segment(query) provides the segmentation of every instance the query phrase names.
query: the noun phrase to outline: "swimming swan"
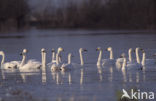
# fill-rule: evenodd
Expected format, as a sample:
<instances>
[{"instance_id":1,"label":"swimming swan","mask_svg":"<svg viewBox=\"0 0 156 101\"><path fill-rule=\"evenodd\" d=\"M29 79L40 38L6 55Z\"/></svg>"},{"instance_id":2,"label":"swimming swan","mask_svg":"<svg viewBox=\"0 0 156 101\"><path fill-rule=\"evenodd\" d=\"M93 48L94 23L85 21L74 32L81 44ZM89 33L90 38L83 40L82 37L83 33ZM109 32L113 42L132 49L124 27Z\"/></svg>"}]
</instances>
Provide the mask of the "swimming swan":
<instances>
[{"instance_id":1,"label":"swimming swan","mask_svg":"<svg viewBox=\"0 0 156 101\"><path fill-rule=\"evenodd\" d=\"M27 49L23 49L23 51L21 55L23 56L21 57L23 57L19 67L19 71L22 72L33 72L40 71L40 68L42 64L39 62L33 59L27 61L29 62L26 62L26 57ZM43 61L44 57L43 59L43 53L42 54L42 63ZM44 52L45 51L40 51L42 52Z\"/></svg>"},{"instance_id":2,"label":"swimming swan","mask_svg":"<svg viewBox=\"0 0 156 101\"><path fill-rule=\"evenodd\" d=\"M96 51L99 51L99 54L97 62L97 66L101 66L103 62L102 61L102 51L101 47L96 48Z\"/></svg>"},{"instance_id":3,"label":"swimming swan","mask_svg":"<svg viewBox=\"0 0 156 101\"><path fill-rule=\"evenodd\" d=\"M123 54L122 53L121 58L116 59L116 66L119 70L121 68L124 61L124 58L122 57L125 57L125 54ZM132 58L132 52L134 52L136 51L131 48L129 48L128 53L128 57L129 61L126 62L130 62L134 61Z\"/></svg>"},{"instance_id":4,"label":"swimming swan","mask_svg":"<svg viewBox=\"0 0 156 101\"><path fill-rule=\"evenodd\" d=\"M62 64L59 63L59 57L57 52L56 57L56 62L52 64L51 68L52 72L60 71L62 69L60 69L62 65Z\"/></svg>"},{"instance_id":5,"label":"swimming swan","mask_svg":"<svg viewBox=\"0 0 156 101\"><path fill-rule=\"evenodd\" d=\"M73 69L73 64L72 66L71 60L72 54L70 52L68 55L68 63L66 63L62 64L61 69L61 71L67 71Z\"/></svg>"},{"instance_id":6,"label":"swimming swan","mask_svg":"<svg viewBox=\"0 0 156 101\"><path fill-rule=\"evenodd\" d=\"M109 59L105 59L101 60L103 61L102 66L110 66L115 65L116 60L115 60L113 55L113 51L112 47L109 47L105 50L110 52L110 58Z\"/></svg>"},{"instance_id":7,"label":"swimming swan","mask_svg":"<svg viewBox=\"0 0 156 101\"><path fill-rule=\"evenodd\" d=\"M59 47L57 51L59 62L60 64L62 61L60 53L65 50L61 47Z\"/></svg>"},{"instance_id":8,"label":"swimming swan","mask_svg":"<svg viewBox=\"0 0 156 101\"><path fill-rule=\"evenodd\" d=\"M19 67L20 61L17 61L5 62L5 55L3 51L0 51L0 55L2 55L1 65L1 69L17 69L18 65Z\"/></svg>"},{"instance_id":9,"label":"swimming swan","mask_svg":"<svg viewBox=\"0 0 156 101\"><path fill-rule=\"evenodd\" d=\"M156 60L154 59L146 59L146 54L144 50L142 50L142 61L141 62L142 66L147 66L154 67L152 66L156 67L153 65L156 65Z\"/></svg>"},{"instance_id":10,"label":"swimming swan","mask_svg":"<svg viewBox=\"0 0 156 101\"><path fill-rule=\"evenodd\" d=\"M83 55L82 54L83 52L87 52L87 50L82 48L79 49L80 61L80 65L83 66L84 64Z\"/></svg>"},{"instance_id":11,"label":"swimming swan","mask_svg":"<svg viewBox=\"0 0 156 101\"><path fill-rule=\"evenodd\" d=\"M134 62L127 62L127 60L125 56L124 59L121 70L123 71L124 70L142 70L142 65Z\"/></svg>"}]
</instances>

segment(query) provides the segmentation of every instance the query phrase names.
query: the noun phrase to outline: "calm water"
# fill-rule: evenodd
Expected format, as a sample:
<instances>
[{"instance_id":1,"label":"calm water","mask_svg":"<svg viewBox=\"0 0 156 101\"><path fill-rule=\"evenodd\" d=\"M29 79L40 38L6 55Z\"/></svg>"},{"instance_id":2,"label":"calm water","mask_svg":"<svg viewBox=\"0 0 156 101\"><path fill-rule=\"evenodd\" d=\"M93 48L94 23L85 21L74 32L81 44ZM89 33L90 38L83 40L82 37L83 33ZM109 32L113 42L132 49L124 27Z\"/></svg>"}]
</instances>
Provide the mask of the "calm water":
<instances>
[{"instance_id":1,"label":"calm water","mask_svg":"<svg viewBox=\"0 0 156 101\"><path fill-rule=\"evenodd\" d=\"M13 101L23 101L53 101L113 101L117 101L121 96L123 88L127 90L134 89L136 90L139 89L142 91L149 91L156 92L156 87L155 89L156 81L156 68L149 71L145 71L121 72L115 70L115 67L110 67L110 69L101 68L96 66L97 56L98 58L98 53L95 48L99 46L105 49L110 46L113 46L114 57L117 58L123 53L127 53L128 49L131 48L142 47L146 52L147 58L156 58L152 56L156 51L156 37L153 33L143 32L144 33L133 31L134 32L122 31L102 31L72 30L69 31L65 30L37 30L33 29L28 31L11 34L7 33L0 35L0 50L4 51L6 55L6 61L17 60L21 60L22 57L19 55L22 51L23 47L28 49L28 58L32 59L36 59L41 62L41 56L40 49L44 47L47 51L47 63L51 62L51 49L60 47L60 46L64 48L65 52L62 53L63 60L67 62L67 55L69 52L73 54L72 61L74 63L80 63L78 49L82 47L82 48L86 48L89 52L83 54L84 58L85 65L82 67L78 66L74 71L62 73L52 73L47 67L47 74L46 81L43 81L42 78L41 73L35 73L31 74L26 73L1 73L0 78L0 101ZM103 52L103 58L109 58L109 53L107 52ZM1 77L5 75L5 80Z\"/></svg>"}]
</instances>

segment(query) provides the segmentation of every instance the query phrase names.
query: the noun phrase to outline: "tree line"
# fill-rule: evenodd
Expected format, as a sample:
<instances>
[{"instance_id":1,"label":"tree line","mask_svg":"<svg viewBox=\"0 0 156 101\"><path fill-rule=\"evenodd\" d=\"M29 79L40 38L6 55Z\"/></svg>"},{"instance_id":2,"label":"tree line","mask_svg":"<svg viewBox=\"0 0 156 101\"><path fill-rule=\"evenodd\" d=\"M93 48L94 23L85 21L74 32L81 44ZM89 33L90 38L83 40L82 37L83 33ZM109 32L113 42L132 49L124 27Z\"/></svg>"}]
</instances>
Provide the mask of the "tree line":
<instances>
[{"instance_id":1,"label":"tree line","mask_svg":"<svg viewBox=\"0 0 156 101\"><path fill-rule=\"evenodd\" d=\"M26 21L31 25L33 23L37 23L34 25L40 28L92 28L97 29L95 28L104 29L156 29L156 0L82 0L82 2L78 4L73 2L73 0L68 0L68 3L65 5L62 4L61 6L57 8L53 6L54 4L49 5L45 8L43 12L32 12L27 3L26 0L1 0L0 3L0 22L1 24L5 23L8 19L13 19L17 22L17 26L19 27ZM37 20L33 21L25 16L32 16Z\"/></svg>"}]
</instances>

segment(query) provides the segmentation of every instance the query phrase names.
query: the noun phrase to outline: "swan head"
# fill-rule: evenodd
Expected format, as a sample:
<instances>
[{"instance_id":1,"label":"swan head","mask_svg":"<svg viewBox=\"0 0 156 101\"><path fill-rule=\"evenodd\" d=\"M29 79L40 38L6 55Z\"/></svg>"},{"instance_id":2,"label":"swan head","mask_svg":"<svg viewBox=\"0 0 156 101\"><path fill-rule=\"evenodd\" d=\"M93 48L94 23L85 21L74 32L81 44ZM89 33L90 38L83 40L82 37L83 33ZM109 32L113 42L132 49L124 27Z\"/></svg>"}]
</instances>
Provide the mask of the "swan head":
<instances>
[{"instance_id":1,"label":"swan head","mask_svg":"<svg viewBox=\"0 0 156 101\"><path fill-rule=\"evenodd\" d=\"M109 47L105 50L108 51L112 51L112 47Z\"/></svg>"},{"instance_id":2,"label":"swan head","mask_svg":"<svg viewBox=\"0 0 156 101\"><path fill-rule=\"evenodd\" d=\"M139 47L137 47L136 50L137 51L141 50L142 52L143 49Z\"/></svg>"},{"instance_id":3,"label":"swan head","mask_svg":"<svg viewBox=\"0 0 156 101\"><path fill-rule=\"evenodd\" d=\"M79 51L80 52L87 52L87 49L80 48Z\"/></svg>"},{"instance_id":4,"label":"swan head","mask_svg":"<svg viewBox=\"0 0 156 101\"><path fill-rule=\"evenodd\" d=\"M62 51L63 51L65 50L61 47L58 48L58 53Z\"/></svg>"},{"instance_id":5,"label":"swan head","mask_svg":"<svg viewBox=\"0 0 156 101\"><path fill-rule=\"evenodd\" d=\"M124 54L123 52L120 57L121 58L125 58L126 56L125 52Z\"/></svg>"},{"instance_id":6,"label":"swan head","mask_svg":"<svg viewBox=\"0 0 156 101\"><path fill-rule=\"evenodd\" d=\"M45 53L46 52L44 47L43 49L42 47L41 52Z\"/></svg>"},{"instance_id":7,"label":"swan head","mask_svg":"<svg viewBox=\"0 0 156 101\"><path fill-rule=\"evenodd\" d=\"M20 55L26 54L28 52L27 49L23 49L23 51Z\"/></svg>"},{"instance_id":8,"label":"swan head","mask_svg":"<svg viewBox=\"0 0 156 101\"><path fill-rule=\"evenodd\" d=\"M101 51L103 49L101 47L97 47L96 50L97 51Z\"/></svg>"},{"instance_id":9,"label":"swan head","mask_svg":"<svg viewBox=\"0 0 156 101\"><path fill-rule=\"evenodd\" d=\"M53 47L51 52L54 53L55 51L55 49Z\"/></svg>"},{"instance_id":10,"label":"swan head","mask_svg":"<svg viewBox=\"0 0 156 101\"><path fill-rule=\"evenodd\" d=\"M2 51L0 51L0 55L4 55L4 52Z\"/></svg>"},{"instance_id":11,"label":"swan head","mask_svg":"<svg viewBox=\"0 0 156 101\"><path fill-rule=\"evenodd\" d=\"M132 48L129 48L129 52L132 52Z\"/></svg>"},{"instance_id":12,"label":"swan head","mask_svg":"<svg viewBox=\"0 0 156 101\"><path fill-rule=\"evenodd\" d=\"M23 53L27 53L28 52L27 49L23 49Z\"/></svg>"},{"instance_id":13,"label":"swan head","mask_svg":"<svg viewBox=\"0 0 156 101\"><path fill-rule=\"evenodd\" d=\"M145 50L142 49L142 51L141 49L142 53L145 53Z\"/></svg>"}]
</instances>

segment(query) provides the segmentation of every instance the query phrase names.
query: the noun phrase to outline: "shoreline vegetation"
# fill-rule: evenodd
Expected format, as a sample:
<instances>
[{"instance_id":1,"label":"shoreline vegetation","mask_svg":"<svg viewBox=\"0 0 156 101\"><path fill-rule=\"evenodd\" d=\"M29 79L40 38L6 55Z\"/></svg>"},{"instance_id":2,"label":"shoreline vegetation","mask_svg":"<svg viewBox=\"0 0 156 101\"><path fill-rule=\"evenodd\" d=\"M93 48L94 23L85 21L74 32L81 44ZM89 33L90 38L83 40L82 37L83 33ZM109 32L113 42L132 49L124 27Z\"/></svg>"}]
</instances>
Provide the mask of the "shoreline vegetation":
<instances>
[{"instance_id":1,"label":"shoreline vegetation","mask_svg":"<svg viewBox=\"0 0 156 101\"><path fill-rule=\"evenodd\" d=\"M0 31L10 31L14 30L27 29L33 27L35 27L41 29L60 29L58 28L65 29L95 29L125 30L123 29L132 30L142 30L140 29L149 30L155 30L156 28L156 13L155 15L156 7L156 1L154 0L83 0L82 2L78 3L72 2L75 0L68 0L68 3L64 4L62 3L60 7L56 7L52 0L51 1L51 3L47 2L47 4L45 8L41 11L35 11L33 7L30 6L27 0L1 0L0 3Z\"/></svg>"}]
</instances>

